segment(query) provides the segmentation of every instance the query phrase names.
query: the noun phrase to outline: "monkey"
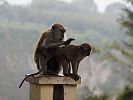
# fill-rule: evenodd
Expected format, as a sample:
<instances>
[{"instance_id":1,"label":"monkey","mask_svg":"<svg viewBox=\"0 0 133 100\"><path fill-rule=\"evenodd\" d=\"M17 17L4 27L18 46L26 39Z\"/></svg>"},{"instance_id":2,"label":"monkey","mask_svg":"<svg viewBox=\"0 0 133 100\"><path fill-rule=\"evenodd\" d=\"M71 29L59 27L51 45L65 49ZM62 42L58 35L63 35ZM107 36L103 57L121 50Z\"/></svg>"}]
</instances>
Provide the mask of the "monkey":
<instances>
[{"instance_id":1,"label":"monkey","mask_svg":"<svg viewBox=\"0 0 133 100\"><path fill-rule=\"evenodd\" d=\"M22 81L19 86L20 89L26 79L31 76L37 75L41 73L43 71L43 67L41 67L38 72L31 74L27 75ZM46 52L47 52L45 47L41 47L39 50L40 54L43 54L41 55L39 56L45 56ZM43 60L44 62L43 63L45 66L47 62L51 59L53 55L49 55L48 58L47 56L45 60ZM65 42L67 46L68 44L72 43L70 42L76 39L70 38ZM60 68L56 69L57 67L51 71L56 70L58 71L54 72L56 74L58 74L60 70ZM50 49L52 48L48 48L48 51L52 50ZM58 63L56 61L53 63ZM52 67L54 67L53 65ZM54 60L55 60L55 59L54 58ZM51 69L52 69L52 68L51 67ZM54 73L52 73L52 74L53 74Z\"/></svg>"},{"instance_id":2,"label":"monkey","mask_svg":"<svg viewBox=\"0 0 133 100\"><path fill-rule=\"evenodd\" d=\"M58 72L59 68L59 63L54 60L55 58L56 57L52 57L46 64L45 66L44 64L44 60L49 56L52 54L47 48L51 48L52 49L51 51L61 46L62 45L66 45L70 43L72 41L70 40L63 41L64 39L64 34L66 31L64 27L60 24L56 23L57 24L53 24L51 28L52 29L50 29L47 31L42 33L40 38L36 46L34 54L34 60L37 66L37 69L40 70L42 66L43 68L42 73L45 74L47 74L49 70L52 73ZM45 52L45 56L42 56L40 53L41 48L42 48L45 47L44 54ZM54 69L53 67L52 65L54 65Z\"/></svg>"},{"instance_id":3,"label":"monkey","mask_svg":"<svg viewBox=\"0 0 133 100\"><path fill-rule=\"evenodd\" d=\"M40 53L39 55L40 49L42 46L46 47L46 48L51 46L52 44L53 48L55 45L55 47L59 46L63 44L64 34L66 32L65 28L61 25L56 23L57 24L52 25L52 28L47 31L42 33L40 38L37 44L36 45L36 46L34 54L34 58L35 62L37 65L38 71L40 69L39 62L39 57Z\"/></svg>"},{"instance_id":4,"label":"monkey","mask_svg":"<svg viewBox=\"0 0 133 100\"><path fill-rule=\"evenodd\" d=\"M62 64L63 68L63 75L66 76L71 76L76 82L79 78L79 75L77 74L78 70L79 64L85 57L90 55L91 50L91 46L87 43L84 43L80 45L70 45L64 46L60 48L57 49L55 53L56 60L61 64ZM70 72L71 68L72 67L72 73L73 71L72 75ZM70 62L71 64L72 66L70 66Z\"/></svg>"},{"instance_id":5,"label":"monkey","mask_svg":"<svg viewBox=\"0 0 133 100\"><path fill-rule=\"evenodd\" d=\"M89 44L85 43L84 44L78 45L67 45L56 49L54 54L55 60L63 66L63 75L66 76L72 76L70 77L74 78L75 81L79 79L79 75L77 74L78 70L79 64L81 61L82 60L87 56L89 56L91 51L91 46ZM71 69L72 66L72 70L73 72L72 74L70 73ZM59 73L58 71L57 75ZM42 54L43 56L43 53Z\"/></svg>"}]
</instances>

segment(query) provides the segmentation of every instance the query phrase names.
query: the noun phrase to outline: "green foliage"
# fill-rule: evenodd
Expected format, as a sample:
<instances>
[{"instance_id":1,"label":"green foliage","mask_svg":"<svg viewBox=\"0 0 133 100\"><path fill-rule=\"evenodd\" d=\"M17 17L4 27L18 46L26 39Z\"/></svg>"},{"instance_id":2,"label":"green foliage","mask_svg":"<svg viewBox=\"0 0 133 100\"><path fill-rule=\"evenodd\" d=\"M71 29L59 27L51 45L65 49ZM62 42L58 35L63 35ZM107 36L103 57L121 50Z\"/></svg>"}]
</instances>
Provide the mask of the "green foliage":
<instances>
[{"instance_id":1,"label":"green foliage","mask_svg":"<svg viewBox=\"0 0 133 100\"><path fill-rule=\"evenodd\" d=\"M125 86L125 87L121 93L116 96L116 100L133 100L133 88L128 87L130 86ZM99 96L97 95L90 95L86 97L83 98L83 100L110 100L108 95L104 94L100 95Z\"/></svg>"},{"instance_id":2,"label":"green foliage","mask_svg":"<svg viewBox=\"0 0 133 100\"><path fill-rule=\"evenodd\" d=\"M97 47L92 46L92 53L100 53L100 49Z\"/></svg>"},{"instance_id":3,"label":"green foliage","mask_svg":"<svg viewBox=\"0 0 133 100\"><path fill-rule=\"evenodd\" d=\"M121 18L119 20L120 23L123 27L124 28L126 29L126 33L129 35L133 36L133 9L129 8L125 8L124 11L125 13L126 11L126 15L125 16L121 16ZM133 1L131 0L126 0L130 5L131 3L132 8L133 6Z\"/></svg>"},{"instance_id":4,"label":"green foliage","mask_svg":"<svg viewBox=\"0 0 133 100\"><path fill-rule=\"evenodd\" d=\"M115 50L119 53L121 53L123 58L124 58L124 57L129 59L127 59L128 61L129 62L121 60L118 56L114 56L116 55L112 53L109 53L105 54L102 58L102 60L106 60L104 59L109 60L111 60L119 63L123 65L125 65L129 67L132 67L133 61L132 63L133 59L132 44L129 43L124 41L122 43L117 41L113 41L112 43L108 45L109 51L114 50Z\"/></svg>"},{"instance_id":5,"label":"green foliage","mask_svg":"<svg viewBox=\"0 0 133 100\"><path fill-rule=\"evenodd\" d=\"M5 18L10 21L11 20L20 22L25 23L32 23L44 25L50 25L53 23L58 22L63 24L64 25L68 25L73 29L81 32L91 30L95 31L96 30L100 33L104 33L106 36L113 33L120 33L116 21L113 19L116 19L117 15L111 15L101 14L97 12L96 5L94 1L95 0L88 0L90 1L82 0L77 0L71 4L65 3L58 0L32 0L32 3L29 5L24 7L18 6L12 6L8 4L0 5L0 18ZM24 29L31 29L29 26L23 25ZM18 24L16 27L22 26ZM81 4L82 2L82 6L81 8ZM111 20L108 20L109 19Z\"/></svg>"},{"instance_id":6,"label":"green foliage","mask_svg":"<svg viewBox=\"0 0 133 100\"><path fill-rule=\"evenodd\" d=\"M89 96L83 99L84 100L107 100L108 98L109 97L105 94L104 94L97 96L98 95Z\"/></svg>"},{"instance_id":7,"label":"green foliage","mask_svg":"<svg viewBox=\"0 0 133 100\"><path fill-rule=\"evenodd\" d=\"M128 87L130 86L125 86L124 91L123 89L122 93L119 94L116 98L116 100L133 100L133 88Z\"/></svg>"},{"instance_id":8,"label":"green foliage","mask_svg":"<svg viewBox=\"0 0 133 100\"><path fill-rule=\"evenodd\" d=\"M114 41L107 47L111 49L115 49L120 50L121 48L120 47L120 43L119 45L118 41Z\"/></svg>"},{"instance_id":9,"label":"green foliage","mask_svg":"<svg viewBox=\"0 0 133 100\"><path fill-rule=\"evenodd\" d=\"M24 22L26 23L20 23L22 22L8 20L4 18L2 19L0 19L0 28L1 30L0 31L4 30L3 31L10 29L8 30L16 30L29 31L37 31L39 29L47 27L46 26L39 24L32 23L28 23Z\"/></svg>"},{"instance_id":10,"label":"green foliage","mask_svg":"<svg viewBox=\"0 0 133 100\"><path fill-rule=\"evenodd\" d=\"M95 9L96 4L94 4L93 0L76 0L77 4L72 3L70 4L65 3L58 0L32 0L32 4L25 6L21 6L9 5L8 2L7 2L2 5L0 5L0 51L1 49L0 57L1 55L0 62L1 65L0 70L1 68L0 78L1 82L0 83L0 98L3 100L23 100L27 97L28 93L26 93L26 88L23 92L19 92L18 87L17 88L18 83L24 74L27 73L31 72L31 69L36 68L34 65L33 56L33 51L35 46L35 42L37 42L41 30L47 30L48 28L47 27L56 22L63 24L66 28L67 32L74 31L68 36L75 38L78 43L81 43L86 42L91 44L92 46L92 53L97 54L96 58L100 57L99 55L104 52L106 52L107 46L114 40L119 40L121 36L119 36L120 34L121 33L115 20L118 16L118 15L110 13L110 14L107 13L101 14ZM92 95L94 96L89 96L83 100L108 100L106 99L106 95L102 95L98 96L96 95ZM114 43L112 47L118 48L118 45ZM24 97L25 98L20 98L20 97ZM82 6L81 4L80 2L82 2Z\"/></svg>"},{"instance_id":11,"label":"green foliage","mask_svg":"<svg viewBox=\"0 0 133 100\"><path fill-rule=\"evenodd\" d=\"M108 48L113 49L119 50L122 54L126 56L131 57L132 54L129 54L128 51L125 51L124 48L121 47L119 42L117 41L113 41L108 47Z\"/></svg>"},{"instance_id":12,"label":"green foliage","mask_svg":"<svg viewBox=\"0 0 133 100\"><path fill-rule=\"evenodd\" d=\"M125 17L124 15L122 16L121 17L119 23L120 21L120 23L123 27L124 28L126 29L126 33L130 36L131 36L133 40L133 9L132 10L133 6L133 0L124 0L132 6L124 9L124 10L126 13ZM133 62L132 62L133 60L133 52L131 52L131 50L133 47L133 41L131 43L127 43L130 41L122 43L125 45L126 43L126 48L130 50L125 50L125 48L120 50L122 51L122 53L130 59L132 63L131 64L129 64L129 66L133 66Z\"/></svg>"}]
</instances>

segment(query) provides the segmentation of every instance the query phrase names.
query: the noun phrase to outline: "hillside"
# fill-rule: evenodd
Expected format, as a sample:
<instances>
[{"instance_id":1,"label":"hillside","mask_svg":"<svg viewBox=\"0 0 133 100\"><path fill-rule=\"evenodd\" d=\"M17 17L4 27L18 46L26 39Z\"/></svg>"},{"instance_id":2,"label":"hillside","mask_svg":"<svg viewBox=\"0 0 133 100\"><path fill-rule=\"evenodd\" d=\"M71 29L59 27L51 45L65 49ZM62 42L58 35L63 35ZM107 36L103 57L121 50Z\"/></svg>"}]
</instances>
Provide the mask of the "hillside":
<instances>
[{"instance_id":1,"label":"hillside","mask_svg":"<svg viewBox=\"0 0 133 100\"><path fill-rule=\"evenodd\" d=\"M129 75L133 72L129 67L125 67L123 63L130 65L133 62L126 62L126 57L120 53L122 52L115 48L114 47L114 43L119 45L123 48L121 40L127 40L127 39L120 27L117 21L119 17L119 13L114 13L114 7L119 8L113 5L113 7L109 7L103 15L97 11L97 7L93 0L83 0L82 2L78 0L69 4L60 1L44 0L46 1L40 0L34 0L30 5L24 6L10 5L7 1L3 0L0 6L0 65L1 63L0 70L0 100L28 100L28 94L27 85L29 84L24 84L21 90L18 87L21 80L26 73L31 73L37 71L35 64L33 60L33 54L36 42L37 42L41 32L46 31L53 23L58 22L62 24L66 27L67 32L67 38L72 37L76 39L72 44L78 44L86 42L90 43L94 49L90 57L82 62L80 66L79 73L82 77L82 85L78 87L81 91L78 92L79 96L83 93L83 89L86 85L90 91L95 91L106 92L109 94L114 94L114 91L118 92L125 84L131 84L133 79L131 78L128 79ZM116 57L120 61L124 63L117 62ZM112 60L113 57L115 60Z\"/></svg>"}]
</instances>

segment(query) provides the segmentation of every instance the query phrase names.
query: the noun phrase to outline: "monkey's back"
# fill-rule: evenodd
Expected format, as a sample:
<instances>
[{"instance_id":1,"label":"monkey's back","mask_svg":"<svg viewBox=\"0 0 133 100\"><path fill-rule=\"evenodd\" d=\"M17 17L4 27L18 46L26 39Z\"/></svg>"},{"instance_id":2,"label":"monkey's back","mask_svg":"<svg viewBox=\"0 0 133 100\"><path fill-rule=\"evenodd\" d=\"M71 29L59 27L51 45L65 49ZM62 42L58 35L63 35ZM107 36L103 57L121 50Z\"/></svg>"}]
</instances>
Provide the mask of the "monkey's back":
<instances>
[{"instance_id":1,"label":"monkey's back","mask_svg":"<svg viewBox=\"0 0 133 100\"><path fill-rule=\"evenodd\" d=\"M76 60L80 61L87 56L89 56L90 52L91 49L89 44L83 43L85 44L77 45L68 45L58 48L55 54L57 55L55 56L62 56L69 60Z\"/></svg>"},{"instance_id":2,"label":"monkey's back","mask_svg":"<svg viewBox=\"0 0 133 100\"><path fill-rule=\"evenodd\" d=\"M80 54L80 52L79 45L66 45L68 46L64 46L57 49L55 55L56 56L60 58L61 57L65 57L65 58L70 60L77 59Z\"/></svg>"}]
</instances>

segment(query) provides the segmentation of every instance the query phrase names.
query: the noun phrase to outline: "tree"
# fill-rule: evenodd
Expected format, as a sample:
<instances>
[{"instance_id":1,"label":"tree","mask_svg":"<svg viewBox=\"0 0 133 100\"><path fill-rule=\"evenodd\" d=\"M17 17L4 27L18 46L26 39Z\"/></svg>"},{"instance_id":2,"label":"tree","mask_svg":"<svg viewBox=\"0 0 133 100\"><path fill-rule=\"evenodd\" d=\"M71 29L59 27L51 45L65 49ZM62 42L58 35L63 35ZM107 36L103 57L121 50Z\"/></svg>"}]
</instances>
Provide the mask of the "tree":
<instances>
[{"instance_id":1,"label":"tree","mask_svg":"<svg viewBox=\"0 0 133 100\"><path fill-rule=\"evenodd\" d=\"M126 13L126 15L121 16L120 21L120 22L124 29L125 28L126 29L126 33L129 35L133 36L133 9L129 7L127 8L124 9L124 10ZM127 0L125 1L131 5L132 8L133 6L133 0Z\"/></svg>"},{"instance_id":2,"label":"tree","mask_svg":"<svg viewBox=\"0 0 133 100\"><path fill-rule=\"evenodd\" d=\"M123 47L122 51L123 55L124 55L129 58L130 62L131 62L129 66L132 67L133 67L133 61L132 63L133 59L133 50L132 52L133 46L133 0L124 0L128 3L130 4L128 5L132 5L123 9L125 13L126 14L123 14L119 20L119 21L121 25L126 31L127 37L124 38L128 38L126 40L122 40Z\"/></svg>"},{"instance_id":3,"label":"tree","mask_svg":"<svg viewBox=\"0 0 133 100\"><path fill-rule=\"evenodd\" d=\"M133 100L133 89L128 86L125 86L124 91L123 89L122 93L119 94L116 98L116 100Z\"/></svg>"}]
</instances>

